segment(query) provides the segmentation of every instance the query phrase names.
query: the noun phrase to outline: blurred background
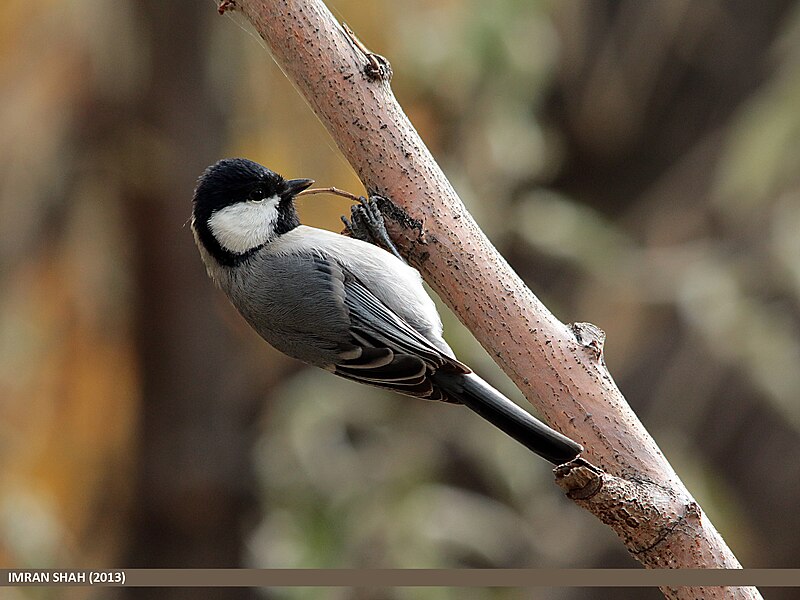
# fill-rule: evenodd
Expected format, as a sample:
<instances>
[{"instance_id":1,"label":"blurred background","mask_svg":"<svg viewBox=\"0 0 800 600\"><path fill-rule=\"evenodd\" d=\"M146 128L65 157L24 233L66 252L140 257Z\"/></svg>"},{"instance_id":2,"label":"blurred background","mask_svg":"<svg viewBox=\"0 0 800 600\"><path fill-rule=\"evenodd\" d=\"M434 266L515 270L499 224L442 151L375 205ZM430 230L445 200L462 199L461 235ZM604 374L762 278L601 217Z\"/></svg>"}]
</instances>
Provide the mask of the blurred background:
<instances>
[{"instance_id":1,"label":"blurred background","mask_svg":"<svg viewBox=\"0 0 800 600\"><path fill-rule=\"evenodd\" d=\"M255 336L207 279L187 225L194 182L204 167L224 156L246 155L284 174L362 192L359 182L330 139L240 16L219 17L213 0L11 0L3 4L0 35L0 567L636 567L612 532L560 495L547 464L464 410L369 390L285 359ZM800 548L800 182L800 9L796 2L442 0L328 0L333 13L394 64L394 92L481 226L537 295L562 321L592 321L607 332L606 362L628 400L742 562L748 567L796 567ZM5 589L3 598L526 598L526 590L95 590ZM446 337L464 361L523 404L521 396L453 316L443 308ZM347 202L317 196L301 201L301 216L310 224L338 230ZM537 590L537 598L661 598L658 590L572 590ZM767 598L791 598L796 591L773 589Z\"/></svg>"}]
</instances>

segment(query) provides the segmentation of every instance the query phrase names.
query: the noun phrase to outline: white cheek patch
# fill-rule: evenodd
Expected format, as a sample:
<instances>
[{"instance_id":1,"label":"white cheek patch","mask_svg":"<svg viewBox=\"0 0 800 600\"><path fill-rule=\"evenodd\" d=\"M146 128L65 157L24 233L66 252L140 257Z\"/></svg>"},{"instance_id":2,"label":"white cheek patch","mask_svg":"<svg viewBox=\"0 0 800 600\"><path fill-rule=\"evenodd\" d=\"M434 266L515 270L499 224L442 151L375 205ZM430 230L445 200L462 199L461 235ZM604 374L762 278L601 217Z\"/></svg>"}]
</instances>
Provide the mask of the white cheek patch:
<instances>
[{"instance_id":1,"label":"white cheek patch","mask_svg":"<svg viewBox=\"0 0 800 600\"><path fill-rule=\"evenodd\" d=\"M214 212L208 221L209 229L222 247L230 252L241 254L267 242L273 236L275 223L278 217L278 207L279 199L276 195L260 202L247 201L234 204Z\"/></svg>"}]
</instances>

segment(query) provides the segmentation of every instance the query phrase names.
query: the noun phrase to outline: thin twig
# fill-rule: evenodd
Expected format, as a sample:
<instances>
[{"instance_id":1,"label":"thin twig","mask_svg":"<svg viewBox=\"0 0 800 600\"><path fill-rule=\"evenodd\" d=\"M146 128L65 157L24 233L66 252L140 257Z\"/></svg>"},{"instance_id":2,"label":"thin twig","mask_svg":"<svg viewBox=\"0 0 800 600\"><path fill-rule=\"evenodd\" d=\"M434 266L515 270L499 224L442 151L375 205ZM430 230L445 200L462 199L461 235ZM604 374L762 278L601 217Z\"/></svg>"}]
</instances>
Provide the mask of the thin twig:
<instances>
[{"instance_id":1,"label":"thin twig","mask_svg":"<svg viewBox=\"0 0 800 600\"><path fill-rule=\"evenodd\" d=\"M325 193L339 196L347 198L356 202L360 202L360 197L349 192L333 187L327 187L323 188L313 188L305 190L297 194L296 197L299 197L309 195L323 194Z\"/></svg>"}]
</instances>

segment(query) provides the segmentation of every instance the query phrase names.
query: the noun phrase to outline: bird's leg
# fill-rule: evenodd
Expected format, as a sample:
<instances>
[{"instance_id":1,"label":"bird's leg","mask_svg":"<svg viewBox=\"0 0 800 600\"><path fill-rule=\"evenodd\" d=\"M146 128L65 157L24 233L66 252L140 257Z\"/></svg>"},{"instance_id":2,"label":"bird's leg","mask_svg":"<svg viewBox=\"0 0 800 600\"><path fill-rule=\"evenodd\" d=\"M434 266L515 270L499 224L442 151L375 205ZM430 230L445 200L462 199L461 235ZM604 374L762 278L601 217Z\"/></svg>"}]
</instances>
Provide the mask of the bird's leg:
<instances>
[{"instance_id":1,"label":"bird's leg","mask_svg":"<svg viewBox=\"0 0 800 600\"><path fill-rule=\"evenodd\" d=\"M341 217L348 233L352 237L379 246L390 252L398 258L404 260L390 238L385 226L384 218L378 206L378 201L382 200L388 202L384 197L374 195L367 199L360 196L359 203L351 206L351 216L349 220L344 216Z\"/></svg>"}]
</instances>

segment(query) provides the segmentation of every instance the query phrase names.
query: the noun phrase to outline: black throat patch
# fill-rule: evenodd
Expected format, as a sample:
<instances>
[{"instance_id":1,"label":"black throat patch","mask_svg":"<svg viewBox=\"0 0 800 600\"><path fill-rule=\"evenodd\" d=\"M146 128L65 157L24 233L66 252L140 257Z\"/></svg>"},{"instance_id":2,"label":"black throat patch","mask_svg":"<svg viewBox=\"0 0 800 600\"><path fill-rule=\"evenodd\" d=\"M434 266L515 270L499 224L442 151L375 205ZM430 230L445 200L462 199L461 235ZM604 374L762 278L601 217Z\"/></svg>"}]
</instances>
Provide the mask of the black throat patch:
<instances>
[{"instance_id":1,"label":"black throat patch","mask_svg":"<svg viewBox=\"0 0 800 600\"><path fill-rule=\"evenodd\" d=\"M299 226L300 222L292 197L280 199L278 207L278 217L275 223L275 237L285 234Z\"/></svg>"}]
</instances>

